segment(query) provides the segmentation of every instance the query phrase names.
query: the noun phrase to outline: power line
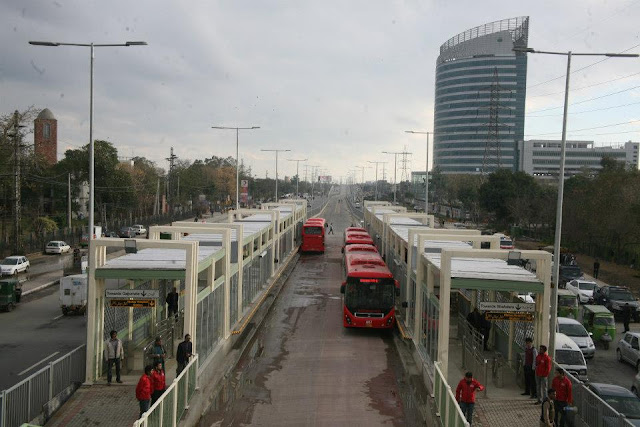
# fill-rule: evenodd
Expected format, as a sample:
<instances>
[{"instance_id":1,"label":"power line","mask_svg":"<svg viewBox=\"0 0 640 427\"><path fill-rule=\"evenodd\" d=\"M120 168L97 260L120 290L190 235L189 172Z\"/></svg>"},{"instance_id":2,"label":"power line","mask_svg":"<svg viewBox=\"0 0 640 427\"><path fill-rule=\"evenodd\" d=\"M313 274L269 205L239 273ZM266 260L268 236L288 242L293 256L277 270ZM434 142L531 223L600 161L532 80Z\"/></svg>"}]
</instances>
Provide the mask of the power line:
<instances>
[{"instance_id":1,"label":"power line","mask_svg":"<svg viewBox=\"0 0 640 427\"><path fill-rule=\"evenodd\" d=\"M570 92L578 91L581 90L601 85L621 80L638 75L640 74L640 71L632 74L596 83L585 86L570 89ZM543 97L561 94L564 94L564 91L554 92L545 94L535 95L526 95L530 98L535 97Z\"/></svg>"}]
</instances>

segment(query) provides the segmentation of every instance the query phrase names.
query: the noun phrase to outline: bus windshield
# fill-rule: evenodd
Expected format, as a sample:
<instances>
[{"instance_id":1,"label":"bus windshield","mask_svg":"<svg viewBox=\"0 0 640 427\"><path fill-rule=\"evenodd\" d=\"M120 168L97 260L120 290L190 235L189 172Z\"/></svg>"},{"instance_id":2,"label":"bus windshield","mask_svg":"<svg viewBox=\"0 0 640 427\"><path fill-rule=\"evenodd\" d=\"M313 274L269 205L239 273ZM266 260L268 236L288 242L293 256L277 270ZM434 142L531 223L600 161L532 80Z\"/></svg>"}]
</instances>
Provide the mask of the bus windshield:
<instances>
[{"instance_id":1,"label":"bus windshield","mask_svg":"<svg viewBox=\"0 0 640 427\"><path fill-rule=\"evenodd\" d=\"M316 227L313 226L309 227L304 227L304 233L307 235L321 235L322 233L322 227Z\"/></svg>"},{"instance_id":2,"label":"bus windshield","mask_svg":"<svg viewBox=\"0 0 640 427\"><path fill-rule=\"evenodd\" d=\"M366 283L354 282L347 283L345 293L345 304L352 313L361 310L373 310L387 313L394 305L394 296L395 286L393 282L381 283Z\"/></svg>"}]
</instances>

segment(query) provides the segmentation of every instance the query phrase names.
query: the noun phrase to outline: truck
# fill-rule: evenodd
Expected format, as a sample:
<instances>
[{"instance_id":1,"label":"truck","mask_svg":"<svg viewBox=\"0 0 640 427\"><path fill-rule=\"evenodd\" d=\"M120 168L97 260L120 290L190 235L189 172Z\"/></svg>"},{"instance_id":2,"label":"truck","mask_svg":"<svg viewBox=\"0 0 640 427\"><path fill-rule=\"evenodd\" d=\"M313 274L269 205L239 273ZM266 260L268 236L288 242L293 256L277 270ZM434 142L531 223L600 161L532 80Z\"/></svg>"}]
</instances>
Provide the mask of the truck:
<instances>
[{"instance_id":1,"label":"truck","mask_svg":"<svg viewBox=\"0 0 640 427\"><path fill-rule=\"evenodd\" d=\"M72 312L79 314L84 314L86 310L87 300L87 274L78 274L64 277L60 279L59 297L62 314L67 315Z\"/></svg>"}]
</instances>

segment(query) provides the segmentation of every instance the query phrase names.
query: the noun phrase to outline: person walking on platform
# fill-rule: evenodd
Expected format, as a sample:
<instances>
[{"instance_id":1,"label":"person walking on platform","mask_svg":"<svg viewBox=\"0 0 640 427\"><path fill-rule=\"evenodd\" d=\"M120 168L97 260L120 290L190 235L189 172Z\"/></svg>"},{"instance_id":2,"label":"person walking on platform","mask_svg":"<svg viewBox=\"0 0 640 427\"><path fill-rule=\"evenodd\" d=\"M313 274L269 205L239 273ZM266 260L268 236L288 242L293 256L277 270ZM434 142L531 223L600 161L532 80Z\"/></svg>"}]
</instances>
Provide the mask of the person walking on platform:
<instances>
[{"instance_id":1,"label":"person walking on platform","mask_svg":"<svg viewBox=\"0 0 640 427\"><path fill-rule=\"evenodd\" d=\"M162 338L159 336L157 336L154 342L154 344L150 350L150 354L149 355L152 361L153 366L155 367L157 363L161 363L163 371L165 368L165 361L167 353L165 348L162 343Z\"/></svg>"},{"instance_id":2,"label":"person walking on platform","mask_svg":"<svg viewBox=\"0 0 640 427\"><path fill-rule=\"evenodd\" d=\"M554 400L556 397L556 392L553 388L549 388L551 389L545 390L545 395L549 396L545 397L542 403L542 407L540 419L540 427L555 427L555 420L554 422L556 408L555 410Z\"/></svg>"},{"instance_id":3,"label":"person walking on platform","mask_svg":"<svg viewBox=\"0 0 640 427\"><path fill-rule=\"evenodd\" d=\"M153 386L151 374L153 369L151 365L146 365L144 371L144 373L141 377L136 387L136 398L139 402L140 410L139 418L141 418L144 413L149 410L151 397L152 396Z\"/></svg>"},{"instance_id":4,"label":"person walking on platform","mask_svg":"<svg viewBox=\"0 0 640 427\"><path fill-rule=\"evenodd\" d=\"M552 363L551 359L547 353L547 347L544 345L540 345L538 354L535 360L535 369L536 379L537 395L538 399L535 404L539 404L548 397L547 393L548 387L548 377L551 371Z\"/></svg>"},{"instance_id":5,"label":"person walking on platform","mask_svg":"<svg viewBox=\"0 0 640 427\"><path fill-rule=\"evenodd\" d=\"M179 296L176 287L173 287L172 291L167 294L166 299L166 303L168 307L168 314L167 318L169 318L174 314L177 321L178 315L178 302Z\"/></svg>"},{"instance_id":6,"label":"person walking on platform","mask_svg":"<svg viewBox=\"0 0 640 427\"><path fill-rule=\"evenodd\" d=\"M121 360L124 359L123 345L121 340L117 338L117 331L111 329L110 334L110 339L105 342L104 347L104 359L107 364L107 384L111 386L112 376L112 368L115 364L116 378L116 383L122 383L121 378Z\"/></svg>"},{"instance_id":7,"label":"person walking on platform","mask_svg":"<svg viewBox=\"0 0 640 427\"><path fill-rule=\"evenodd\" d=\"M533 340L530 336L525 339L525 354L523 363L525 390L521 395L530 395L531 399L537 397L537 391L535 373L535 361L538 353L536 349L533 345Z\"/></svg>"},{"instance_id":8,"label":"person walking on platform","mask_svg":"<svg viewBox=\"0 0 640 427\"><path fill-rule=\"evenodd\" d=\"M192 355L192 344L190 341L190 335L186 333L184 341L179 344L177 349L176 356L177 366L176 373L176 377L184 370L186 366L189 362L189 360Z\"/></svg>"},{"instance_id":9,"label":"person walking on platform","mask_svg":"<svg viewBox=\"0 0 640 427\"><path fill-rule=\"evenodd\" d=\"M594 263L593 264L593 275L594 279L598 279L600 264L598 259L595 259Z\"/></svg>"},{"instance_id":10,"label":"person walking on platform","mask_svg":"<svg viewBox=\"0 0 640 427\"><path fill-rule=\"evenodd\" d=\"M164 392L166 388L166 380L164 368L162 362L157 362L153 371L151 375L152 380L153 390L151 397L151 405L153 405L161 396Z\"/></svg>"},{"instance_id":11,"label":"person walking on platform","mask_svg":"<svg viewBox=\"0 0 640 427\"><path fill-rule=\"evenodd\" d=\"M558 367L556 370L556 374L552 382L552 387L555 391L556 395L554 399L554 404L555 416L554 420L556 426L564 427L566 423L566 419L567 413L564 409L573 403L572 388L571 381L566 376L564 369Z\"/></svg>"},{"instance_id":12,"label":"person walking on platform","mask_svg":"<svg viewBox=\"0 0 640 427\"><path fill-rule=\"evenodd\" d=\"M456 389L455 397L466 419L470 426L472 425L473 413L475 402L475 390L482 391L486 388L473 378L472 372L466 372L465 377L461 379Z\"/></svg>"}]
</instances>

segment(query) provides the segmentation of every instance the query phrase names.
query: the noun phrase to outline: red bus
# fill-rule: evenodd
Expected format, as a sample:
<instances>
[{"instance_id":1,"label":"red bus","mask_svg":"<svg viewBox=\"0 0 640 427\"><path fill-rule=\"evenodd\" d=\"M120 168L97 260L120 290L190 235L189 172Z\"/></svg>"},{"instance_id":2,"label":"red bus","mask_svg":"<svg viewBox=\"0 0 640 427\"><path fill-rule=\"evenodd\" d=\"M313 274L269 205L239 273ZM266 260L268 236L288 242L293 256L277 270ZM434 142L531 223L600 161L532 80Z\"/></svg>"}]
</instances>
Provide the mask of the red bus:
<instances>
[{"instance_id":1,"label":"red bus","mask_svg":"<svg viewBox=\"0 0 640 427\"><path fill-rule=\"evenodd\" d=\"M351 232L359 232L368 233L366 229L361 227L347 227L345 230L345 234Z\"/></svg>"},{"instance_id":2,"label":"red bus","mask_svg":"<svg viewBox=\"0 0 640 427\"><path fill-rule=\"evenodd\" d=\"M344 242L342 250L344 254L345 247L350 245L357 244L362 244L374 246L373 240L368 234L360 232L349 232L345 233Z\"/></svg>"},{"instance_id":3,"label":"red bus","mask_svg":"<svg viewBox=\"0 0 640 427\"><path fill-rule=\"evenodd\" d=\"M325 249L325 220L321 218L310 218L303 224L302 233L302 237L301 252L320 252L324 253Z\"/></svg>"},{"instance_id":4,"label":"red bus","mask_svg":"<svg viewBox=\"0 0 640 427\"><path fill-rule=\"evenodd\" d=\"M353 327L387 329L392 328L395 324L395 298L399 293L399 285L378 253L354 253L346 255L346 280L341 286L341 291L344 295L343 300L343 326L349 328Z\"/></svg>"},{"instance_id":5,"label":"red bus","mask_svg":"<svg viewBox=\"0 0 640 427\"><path fill-rule=\"evenodd\" d=\"M345 247L345 255L347 255L351 253L378 253L378 250L373 246L366 244L350 244Z\"/></svg>"}]
</instances>

